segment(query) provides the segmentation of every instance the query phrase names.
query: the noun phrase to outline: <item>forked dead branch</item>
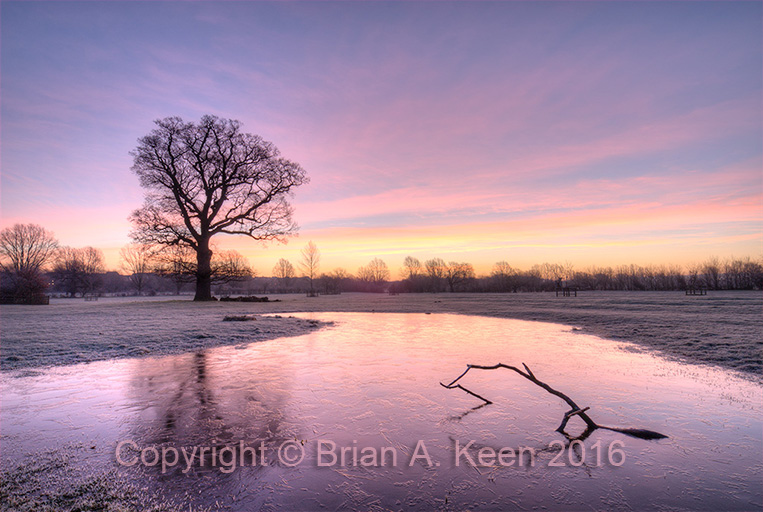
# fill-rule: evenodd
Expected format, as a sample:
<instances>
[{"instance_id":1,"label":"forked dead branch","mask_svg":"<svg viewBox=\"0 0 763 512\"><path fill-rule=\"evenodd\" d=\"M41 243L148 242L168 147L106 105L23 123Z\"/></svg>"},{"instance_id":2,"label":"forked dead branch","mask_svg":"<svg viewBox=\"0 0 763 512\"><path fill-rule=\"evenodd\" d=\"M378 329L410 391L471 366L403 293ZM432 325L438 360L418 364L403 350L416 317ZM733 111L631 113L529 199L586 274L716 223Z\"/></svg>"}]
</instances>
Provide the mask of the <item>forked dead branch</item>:
<instances>
[{"instance_id":1,"label":"forked dead branch","mask_svg":"<svg viewBox=\"0 0 763 512\"><path fill-rule=\"evenodd\" d=\"M644 429L610 427L597 424L590 417L587 412L591 407L581 408L568 396L536 378L528 366L522 363L524 371L514 366L499 363L493 366L473 365L468 365L465 371L449 384L439 383L447 389L457 388L485 402L481 406L492 404L493 402L470 390L458 383L471 369L486 370L494 370L502 368L513 371L566 402L572 408L564 414L562 421L556 431L562 434L569 440L584 440L598 429L603 429L622 433L634 437L644 439L660 439L669 437L657 432ZM568 421L575 416L579 416L586 425L586 429L582 434L573 437L565 431Z\"/></svg>"}]
</instances>

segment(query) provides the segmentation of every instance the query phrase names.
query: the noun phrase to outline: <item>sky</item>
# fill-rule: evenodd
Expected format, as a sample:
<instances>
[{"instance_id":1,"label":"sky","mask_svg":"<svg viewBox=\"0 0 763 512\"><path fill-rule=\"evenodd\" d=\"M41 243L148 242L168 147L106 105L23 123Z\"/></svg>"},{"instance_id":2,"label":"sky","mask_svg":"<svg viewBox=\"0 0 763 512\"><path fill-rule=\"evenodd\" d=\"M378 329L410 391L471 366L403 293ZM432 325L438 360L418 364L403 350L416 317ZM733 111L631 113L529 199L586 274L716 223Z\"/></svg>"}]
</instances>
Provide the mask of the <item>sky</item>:
<instances>
[{"instance_id":1,"label":"sky","mask_svg":"<svg viewBox=\"0 0 763 512\"><path fill-rule=\"evenodd\" d=\"M241 120L245 132L257 133L306 170L312 182L297 189L291 200L301 232L286 244L265 244L242 237L217 237L218 248L241 251L260 275L269 275L279 257L296 263L305 244L312 239L322 252L321 270L343 267L351 272L378 256L396 273L406 256L472 262L479 275L501 259L522 270L541 262L571 263L577 268L626 264L687 264L708 258L763 256L763 4L759 2L630 2L608 1L526 2L234 2L0 1L0 226L32 222L52 230L62 245L101 247L112 270L119 266L119 249L130 242L128 215L142 204L143 194L129 154L157 119L175 115L194 122L206 114Z\"/></svg>"}]
</instances>

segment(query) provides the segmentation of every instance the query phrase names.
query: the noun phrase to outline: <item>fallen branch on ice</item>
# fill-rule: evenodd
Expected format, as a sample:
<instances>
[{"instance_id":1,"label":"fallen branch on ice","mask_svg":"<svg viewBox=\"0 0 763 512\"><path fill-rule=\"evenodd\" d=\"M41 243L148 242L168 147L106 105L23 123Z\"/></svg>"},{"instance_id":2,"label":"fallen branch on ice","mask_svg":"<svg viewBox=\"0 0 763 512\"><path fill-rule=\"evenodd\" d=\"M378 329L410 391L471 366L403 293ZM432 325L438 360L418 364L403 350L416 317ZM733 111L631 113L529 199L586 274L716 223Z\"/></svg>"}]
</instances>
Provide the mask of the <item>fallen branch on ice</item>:
<instances>
[{"instance_id":1,"label":"fallen branch on ice","mask_svg":"<svg viewBox=\"0 0 763 512\"><path fill-rule=\"evenodd\" d=\"M516 367L499 363L492 366L468 365L465 371L449 384L439 383L444 387L448 389L458 388L483 401L485 406L494 403L458 383L471 369L492 370L503 368L513 371L566 402L571 408L564 416L561 423L556 431L562 434L569 439L584 439L597 429L611 430L642 439L656 439L667 438L665 434L643 429L622 428L602 426L593 421L587 413L590 407L581 408L568 396L536 378L527 365L522 364L524 371ZM586 430L579 436L572 438L565 430L567 424L573 416L578 416L586 425Z\"/></svg>"}]
</instances>

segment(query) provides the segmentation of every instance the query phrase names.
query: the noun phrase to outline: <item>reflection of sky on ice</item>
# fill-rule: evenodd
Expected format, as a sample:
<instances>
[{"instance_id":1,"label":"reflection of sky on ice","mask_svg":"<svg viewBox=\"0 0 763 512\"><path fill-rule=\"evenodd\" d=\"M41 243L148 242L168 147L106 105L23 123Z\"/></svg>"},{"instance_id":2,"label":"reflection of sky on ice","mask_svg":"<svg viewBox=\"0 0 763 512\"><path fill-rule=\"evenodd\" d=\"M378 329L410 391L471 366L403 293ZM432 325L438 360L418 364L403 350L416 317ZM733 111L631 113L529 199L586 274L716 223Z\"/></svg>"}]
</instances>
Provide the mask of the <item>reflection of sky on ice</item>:
<instances>
[{"instance_id":1,"label":"reflection of sky on ice","mask_svg":"<svg viewBox=\"0 0 763 512\"><path fill-rule=\"evenodd\" d=\"M540 506L552 508L631 508L687 507L693 509L747 509L761 506L761 387L723 371L678 364L625 349L629 346L575 333L560 325L455 315L321 313L314 318L337 321L337 325L308 335L178 356L110 361L53 369L37 377L3 377L3 458L80 441L93 445L92 461L113 467L115 443L129 438L139 446L203 446L266 445L270 462L284 440L305 440L305 459L293 469L279 465L239 468L227 476L216 469L196 467L185 476L180 465L163 476L157 468L124 468L125 475L172 496L194 495L197 504L236 502L238 508L271 505L286 509L342 508L499 509ZM476 446L542 449L562 437L554 431L567 407L563 402L509 371L472 371L461 383L495 403L458 418L480 402L459 390L446 390L437 383L455 379L468 364L495 364L527 364L539 378L573 398L601 425L654 429L670 436L664 441L646 441L599 429L585 442L587 462L583 467L548 467L555 453L538 452L534 467L474 468L463 459L456 467L453 446L474 440ZM352 466L317 467L316 452L318 440L335 442L338 447L394 447L398 464L367 468ZM593 445L600 440L604 450L618 440L626 456L623 466L595 465ZM418 440L423 441L435 466L407 465Z\"/></svg>"}]
</instances>

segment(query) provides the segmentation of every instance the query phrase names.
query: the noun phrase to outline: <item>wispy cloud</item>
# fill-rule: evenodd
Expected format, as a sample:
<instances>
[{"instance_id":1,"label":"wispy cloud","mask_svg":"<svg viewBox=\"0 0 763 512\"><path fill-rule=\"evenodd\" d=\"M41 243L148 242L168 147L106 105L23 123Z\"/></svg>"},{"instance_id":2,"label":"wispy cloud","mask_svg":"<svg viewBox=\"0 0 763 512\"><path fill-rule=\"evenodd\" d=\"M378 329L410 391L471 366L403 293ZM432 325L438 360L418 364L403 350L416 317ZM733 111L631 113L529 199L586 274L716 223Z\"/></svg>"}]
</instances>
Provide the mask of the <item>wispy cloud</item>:
<instances>
[{"instance_id":1,"label":"wispy cloud","mask_svg":"<svg viewBox=\"0 0 763 512\"><path fill-rule=\"evenodd\" d=\"M129 151L157 118L176 114L193 120L206 113L241 119L246 129L261 134L306 168L313 181L293 198L304 237L316 238L327 253L349 268L370 255L456 255L485 265L507 251L525 259L555 257L552 248L565 247L581 260L612 261L633 257L660 259L700 254L752 253L761 239L761 89L761 7L754 3L318 3L84 3L76 6L17 2L3 6L2 157L3 224L17 220L37 221L78 243L85 232L96 245L127 241L126 216L140 204L141 191L130 169ZM244 239L225 239L255 257L261 251ZM273 257L295 250L293 245L267 249Z\"/></svg>"}]
</instances>

